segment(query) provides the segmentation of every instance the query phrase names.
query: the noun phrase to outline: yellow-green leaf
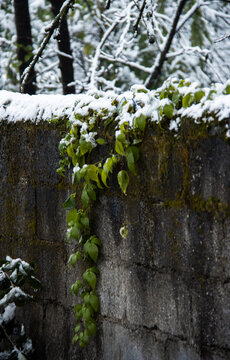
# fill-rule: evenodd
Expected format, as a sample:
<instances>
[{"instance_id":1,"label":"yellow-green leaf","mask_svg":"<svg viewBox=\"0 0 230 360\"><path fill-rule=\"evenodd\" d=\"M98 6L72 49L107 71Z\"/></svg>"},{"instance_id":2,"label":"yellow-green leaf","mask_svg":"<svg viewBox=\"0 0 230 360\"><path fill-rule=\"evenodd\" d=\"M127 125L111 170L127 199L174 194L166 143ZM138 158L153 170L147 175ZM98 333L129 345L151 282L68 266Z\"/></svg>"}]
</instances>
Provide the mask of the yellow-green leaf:
<instances>
[{"instance_id":1,"label":"yellow-green leaf","mask_svg":"<svg viewBox=\"0 0 230 360\"><path fill-rule=\"evenodd\" d=\"M122 170L118 173L117 177L119 185L121 189L124 193L125 194L126 194L126 190L129 183L129 176L127 172L128 171Z\"/></svg>"}]
</instances>

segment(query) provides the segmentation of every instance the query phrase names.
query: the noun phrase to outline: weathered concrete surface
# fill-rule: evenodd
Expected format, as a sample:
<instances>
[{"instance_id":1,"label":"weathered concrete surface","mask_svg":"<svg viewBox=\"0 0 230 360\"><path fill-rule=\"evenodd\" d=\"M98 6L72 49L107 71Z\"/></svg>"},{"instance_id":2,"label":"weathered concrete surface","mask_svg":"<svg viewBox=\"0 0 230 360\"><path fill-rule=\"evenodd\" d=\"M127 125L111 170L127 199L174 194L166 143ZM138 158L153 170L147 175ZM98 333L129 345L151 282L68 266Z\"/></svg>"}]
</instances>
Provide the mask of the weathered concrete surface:
<instances>
[{"instance_id":1,"label":"weathered concrete surface","mask_svg":"<svg viewBox=\"0 0 230 360\"><path fill-rule=\"evenodd\" d=\"M200 133L188 129L181 140L175 140L171 135L149 131L141 151L141 158L137 177L132 177L127 197L121 195L114 177L111 181L114 186L100 193L92 217L95 233L101 238L103 245L99 265L101 274L98 289L101 304L98 336L88 349L82 351L75 345L70 345L75 322L71 310L74 302L69 293L70 284L78 277L76 273L67 269L66 262L72 246L65 243L65 213L61 205L69 193L69 185L56 174L59 156L57 148L63 126L22 123L8 124L2 121L0 130L0 258L7 254L35 262L43 287L39 294L37 303L29 305L19 312L36 347L36 360L182 360L230 360L230 165L230 145L219 135L212 136L210 132ZM118 231L124 223L130 232L125 240L121 238Z\"/></svg>"}]
</instances>

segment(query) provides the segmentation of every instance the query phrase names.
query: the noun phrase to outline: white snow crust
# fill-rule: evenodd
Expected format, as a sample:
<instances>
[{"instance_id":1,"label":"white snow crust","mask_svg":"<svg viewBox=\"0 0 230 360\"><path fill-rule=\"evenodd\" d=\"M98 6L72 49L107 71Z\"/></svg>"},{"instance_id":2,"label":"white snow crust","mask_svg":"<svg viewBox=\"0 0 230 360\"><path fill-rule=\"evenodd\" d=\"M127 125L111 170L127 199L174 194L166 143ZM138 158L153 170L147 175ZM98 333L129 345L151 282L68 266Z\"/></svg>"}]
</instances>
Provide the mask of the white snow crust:
<instances>
[{"instance_id":1,"label":"white snow crust","mask_svg":"<svg viewBox=\"0 0 230 360\"><path fill-rule=\"evenodd\" d=\"M119 109L113 103L115 99L118 103L126 100L118 112L117 118L120 124L127 122L132 126L134 119L143 114L152 121L159 122L159 109L170 103L168 98L160 99L159 92L171 84L175 85L175 79L168 79L160 89L150 91L139 85L132 86L131 90L119 95L112 91L104 92L98 90L90 91L86 94L70 95L34 95L22 94L5 91L0 91L0 121L7 121L11 122L24 121L30 121L37 123L40 121L48 121L66 115L70 121L79 125L82 127L81 132L86 132L85 137L91 136L87 132L87 125L84 126L81 117L88 115L93 111L101 114L102 121ZM194 121L209 121L207 114L215 114L220 121L224 119L230 118L230 94L226 94L226 87L230 85L229 81L224 84L215 84L211 89L205 88L199 88L198 83L192 83L188 86L176 87L177 91L183 96L190 93L192 94L201 89L205 94L198 104L196 103L186 108L182 107L178 110L174 107L170 128L176 131L181 119L185 116L194 119ZM210 100L209 94L212 89L214 90ZM131 106L135 109L132 112L128 111ZM93 140L86 138L86 142Z\"/></svg>"}]
</instances>

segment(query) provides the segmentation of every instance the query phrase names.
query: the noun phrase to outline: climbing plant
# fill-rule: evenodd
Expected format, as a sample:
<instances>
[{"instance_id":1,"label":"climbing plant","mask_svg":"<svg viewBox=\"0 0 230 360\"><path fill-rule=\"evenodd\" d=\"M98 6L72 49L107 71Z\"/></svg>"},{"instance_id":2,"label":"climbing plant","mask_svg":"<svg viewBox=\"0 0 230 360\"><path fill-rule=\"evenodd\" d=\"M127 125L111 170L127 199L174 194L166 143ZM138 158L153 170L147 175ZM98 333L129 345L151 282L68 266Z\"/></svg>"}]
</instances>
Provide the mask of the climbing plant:
<instances>
[{"instance_id":1,"label":"climbing plant","mask_svg":"<svg viewBox=\"0 0 230 360\"><path fill-rule=\"evenodd\" d=\"M72 180L73 192L63 204L64 209L67 210L67 229L66 236L68 243L72 238L75 242L75 249L69 259L69 264L74 268L79 260L86 263L87 267L82 276L71 287L71 292L82 300L74 307L75 317L77 321L73 342L78 342L82 348L89 342L89 337L96 335L96 314L99 310L99 300L95 292L99 272L97 264L101 242L97 235L92 232L90 217L92 204L97 201L97 193L108 187L110 174L115 173L122 193L126 196L130 173L137 175L137 165L140 155L139 147L143 141L147 123L153 122L162 129L162 123L166 131L171 131L177 134L184 116L194 117L196 122L215 119L215 108L210 112L208 107L216 96L230 94L230 84L214 85L212 89L200 88L198 84L183 80L179 81L169 78L162 87L154 91L150 91L141 86L132 86L131 91L118 96L112 92L91 91L84 95L76 95L76 104L74 112L67 122L67 130L64 138L60 141L59 148L62 157L58 171L63 176L67 167L72 169ZM120 235L125 238L128 234L126 226L121 226Z\"/></svg>"}]
</instances>

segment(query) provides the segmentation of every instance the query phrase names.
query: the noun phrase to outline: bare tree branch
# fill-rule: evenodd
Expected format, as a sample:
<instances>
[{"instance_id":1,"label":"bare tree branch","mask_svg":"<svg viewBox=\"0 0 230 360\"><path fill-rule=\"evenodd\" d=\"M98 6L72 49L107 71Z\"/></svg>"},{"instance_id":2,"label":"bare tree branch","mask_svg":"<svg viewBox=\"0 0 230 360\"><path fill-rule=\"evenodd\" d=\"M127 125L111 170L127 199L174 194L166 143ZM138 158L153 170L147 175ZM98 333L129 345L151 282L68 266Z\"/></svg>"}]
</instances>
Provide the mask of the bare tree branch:
<instances>
[{"instance_id":1,"label":"bare tree branch","mask_svg":"<svg viewBox=\"0 0 230 360\"><path fill-rule=\"evenodd\" d=\"M106 5L106 7L104 8L109 9L111 4L111 0L107 0Z\"/></svg>"},{"instance_id":2,"label":"bare tree branch","mask_svg":"<svg viewBox=\"0 0 230 360\"><path fill-rule=\"evenodd\" d=\"M173 20L172 26L170 31L166 39L165 44L162 51L157 58L155 63L151 74L147 79L145 83L145 87L149 88L154 84L155 80L159 75L161 72L162 67L166 59L166 56L168 52L174 37L175 36L178 23L184 7L186 3L186 0L180 0L179 4L177 8L176 14Z\"/></svg>"},{"instance_id":3,"label":"bare tree branch","mask_svg":"<svg viewBox=\"0 0 230 360\"><path fill-rule=\"evenodd\" d=\"M134 33L137 33L139 24L142 17L143 12L146 4L146 0L143 0L143 2L139 12L139 15L135 24L133 28L134 29Z\"/></svg>"},{"instance_id":4,"label":"bare tree branch","mask_svg":"<svg viewBox=\"0 0 230 360\"><path fill-rule=\"evenodd\" d=\"M221 42L222 41L226 39L226 38L230 38L230 34L226 35L225 35L222 37L213 41L215 43Z\"/></svg>"},{"instance_id":5,"label":"bare tree branch","mask_svg":"<svg viewBox=\"0 0 230 360\"><path fill-rule=\"evenodd\" d=\"M37 52L34 56L33 59L29 65L24 71L21 78L21 92L23 93L26 82L34 68L34 67L38 60L41 56L45 48L54 32L54 31L59 25L60 21L65 18L66 14L67 14L68 10L74 1L75 0L66 0L63 4L58 14L52 22L49 27L46 28L47 34L43 40L40 47Z\"/></svg>"},{"instance_id":6,"label":"bare tree branch","mask_svg":"<svg viewBox=\"0 0 230 360\"><path fill-rule=\"evenodd\" d=\"M208 2L203 2L197 1L186 14L181 21L178 26L176 30L178 33L184 25L193 15L201 6L207 5L210 3Z\"/></svg>"}]
</instances>

